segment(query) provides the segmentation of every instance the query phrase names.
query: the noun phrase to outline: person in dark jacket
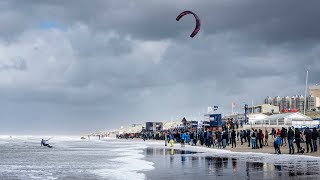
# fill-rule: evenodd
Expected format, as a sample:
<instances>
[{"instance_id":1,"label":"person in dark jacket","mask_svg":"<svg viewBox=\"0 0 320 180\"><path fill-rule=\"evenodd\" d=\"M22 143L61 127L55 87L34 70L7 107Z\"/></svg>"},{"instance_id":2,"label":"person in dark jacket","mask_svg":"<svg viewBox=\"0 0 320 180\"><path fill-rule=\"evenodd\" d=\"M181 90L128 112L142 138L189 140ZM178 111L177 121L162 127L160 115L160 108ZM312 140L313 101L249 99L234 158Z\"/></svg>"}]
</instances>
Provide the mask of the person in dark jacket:
<instances>
[{"instance_id":1,"label":"person in dark jacket","mask_svg":"<svg viewBox=\"0 0 320 180\"><path fill-rule=\"evenodd\" d=\"M248 144L248 147L250 147L251 135L250 130L247 130L246 132Z\"/></svg>"},{"instance_id":2,"label":"person in dark jacket","mask_svg":"<svg viewBox=\"0 0 320 180\"><path fill-rule=\"evenodd\" d=\"M227 141L228 135L226 131L224 131L222 135L222 144L223 148L226 148Z\"/></svg>"},{"instance_id":3,"label":"person in dark jacket","mask_svg":"<svg viewBox=\"0 0 320 180\"><path fill-rule=\"evenodd\" d=\"M285 147L287 143L286 142L286 133L287 135L286 130L283 126L280 132L281 138L281 145L282 147L284 143L285 145Z\"/></svg>"},{"instance_id":4,"label":"person in dark jacket","mask_svg":"<svg viewBox=\"0 0 320 180\"><path fill-rule=\"evenodd\" d=\"M245 131L241 130L240 131L240 137L241 145L243 145L243 140L245 136Z\"/></svg>"},{"instance_id":5,"label":"person in dark jacket","mask_svg":"<svg viewBox=\"0 0 320 180\"><path fill-rule=\"evenodd\" d=\"M304 133L306 140L307 154L309 151L309 146L311 150L311 152L313 152L312 139L312 133L310 129L309 128L308 126L305 131L304 132Z\"/></svg>"},{"instance_id":6,"label":"person in dark jacket","mask_svg":"<svg viewBox=\"0 0 320 180\"><path fill-rule=\"evenodd\" d=\"M268 146L268 141L269 135L267 130L265 130L265 141L264 145L267 146Z\"/></svg>"},{"instance_id":7,"label":"person in dark jacket","mask_svg":"<svg viewBox=\"0 0 320 180\"><path fill-rule=\"evenodd\" d=\"M263 141L264 135L261 129L259 129L259 134L258 132L259 136L259 145L261 149L263 146Z\"/></svg>"},{"instance_id":8,"label":"person in dark jacket","mask_svg":"<svg viewBox=\"0 0 320 180\"><path fill-rule=\"evenodd\" d=\"M300 153L301 147L300 142L301 144L301 134L298 128L295 128L295 133L294 131L295 136L294 134L295 140L295 141L297 148L297 153Z\"/></svg>"},{"instance_id":9,"label":"person in dark jacket","mask_svg":"<svg viewBox=\"0 0 320 180\"><path fill-rule=\"evenodd\" d=\"M287 138L288 137L289 150L289 154L294 154L294 148L293 141L295 137L294 134L294 132L291 128L290 126L288 132Z\"/></svg>"},{"instance_id":10,"label":"person in dark jacket","mask_svg":"<svg viewBox=\"0 0 320 180\"><path fill-rule=\"evenodd\" d=\"M236 149L236 134L235 130L232 130L231 135L231 140L232 148L235 147Z\"/></svg>"},{"instance_id":11,"label":"person in dark jacket","mask_svg":"<svg viewBox=\"0 0 320 180\"><path fill-rule=\"evenodd\" d=\"M317 130L315 129L317 128L313 128L312 134L312 138L313 148L314 152L317 152L317 140L319 135Z\"/></svg>"},{"instance_id":12,"label":"person in dark jacket","mask_svg":"<svg viewBox=\"0 0 320 180\"><path fill-rule=\"evenodd\" d=\"M260 134L258 130L256 128L254 131L256 138L255 145L255 149L259 149L260 147L258 143L259 143L260 139Z\"/></svg>"}]
</instances>

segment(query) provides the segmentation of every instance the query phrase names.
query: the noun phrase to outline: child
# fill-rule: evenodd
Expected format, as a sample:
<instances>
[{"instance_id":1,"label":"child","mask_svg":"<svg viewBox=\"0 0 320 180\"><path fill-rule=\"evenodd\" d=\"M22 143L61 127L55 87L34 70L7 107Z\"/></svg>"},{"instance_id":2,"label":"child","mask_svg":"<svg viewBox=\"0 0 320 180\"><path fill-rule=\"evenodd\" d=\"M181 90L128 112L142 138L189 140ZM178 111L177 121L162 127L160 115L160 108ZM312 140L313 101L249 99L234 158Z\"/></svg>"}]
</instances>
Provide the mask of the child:
<instances>
[{"instance_id":1,"label":"child","mask_svg":"<svg viewBox=\"0 0 320 180\"><path fill-rule=\"evenodd\" d=\"M280 135L279 135L275 141L274 142L275 154L281 154L280 147L282 139Z\"/></svg>"},{"instance_id":2,"label":"child","mask_svg":"<svg viewBox=\"0 0 320 180\"><path fill-rule=\"evenodd\" d=\"M174 145L174 140L172 139L171 138L169 142L171 147L175 146Z\"/></svg>"}]
</instances>

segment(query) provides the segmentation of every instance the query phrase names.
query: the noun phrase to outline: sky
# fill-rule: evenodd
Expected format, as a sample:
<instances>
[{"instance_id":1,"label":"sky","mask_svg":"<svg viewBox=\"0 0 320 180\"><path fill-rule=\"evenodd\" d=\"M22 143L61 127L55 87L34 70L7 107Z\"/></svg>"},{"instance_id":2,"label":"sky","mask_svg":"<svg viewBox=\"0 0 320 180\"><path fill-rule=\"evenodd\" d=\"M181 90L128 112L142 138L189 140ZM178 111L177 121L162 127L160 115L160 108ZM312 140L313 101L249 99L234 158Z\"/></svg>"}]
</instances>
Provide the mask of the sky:
<instances>
[{"instance_id":1,"label":"sky","mask_svg":"<svg viewBox=\"0 0 320 180\"><path fill-rule=\"evenodd\" d=\"M320 10L320 1L278 0L259 1L255 0L174 0L99 0L37 1L1 0L0 6L0 134L78 134L117 128L135 123L175 120L204 114L209 106L219 105L218 113L231 114L231 102L237 102L234 111L243 112L241 108L246 103L261 104L266 96L280 96L304 94L305 86L306 70L309 70L309 84L320 82ZM193 38L189 38L195 26L195 19L190 15L183 17L180 21L176 21L176 15L185 10L191 10L197 14L201 20L201 31Z\"/></svg>"}]
</instances>

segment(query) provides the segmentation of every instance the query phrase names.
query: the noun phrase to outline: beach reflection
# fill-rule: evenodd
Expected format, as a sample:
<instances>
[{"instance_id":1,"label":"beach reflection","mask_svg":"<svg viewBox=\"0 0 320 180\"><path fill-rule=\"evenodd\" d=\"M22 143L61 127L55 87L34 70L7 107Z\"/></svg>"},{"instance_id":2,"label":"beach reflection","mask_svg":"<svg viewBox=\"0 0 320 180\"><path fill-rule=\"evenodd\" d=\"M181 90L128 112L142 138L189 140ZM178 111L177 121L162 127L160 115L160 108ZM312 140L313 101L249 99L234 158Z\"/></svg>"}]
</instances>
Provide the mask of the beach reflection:
<instances>
[{"instance_id":1,"label":"beach reflection","mask_svg":"<svg viewBox=\"0 0 320 180\"><path fill-rule=\"evenodd\" d=\"M171 172L176 174L179 179L193 179L193 177L197 177L197 179L213 177L222 177L225 179L232 179L236 178L245 179L278 179L294 177L300 178L304 177L308 177L315 180L320 174L320 161L304 161L286 162L271 164L260 162L262 159L250 157L247 158L243 157L239 158L235 157L219 157L216 155L212 156L208 156L208 154L203 153L199 153L171 148L166 149L148 148L145 152L147 160L155 162L155 167L156 171L152 171L149 173L156 174L160 173L158 177L165 178L170 178L165 175ZM170 168L167 169L167 159L170 159Z\"/></svg>"}]
</instances>

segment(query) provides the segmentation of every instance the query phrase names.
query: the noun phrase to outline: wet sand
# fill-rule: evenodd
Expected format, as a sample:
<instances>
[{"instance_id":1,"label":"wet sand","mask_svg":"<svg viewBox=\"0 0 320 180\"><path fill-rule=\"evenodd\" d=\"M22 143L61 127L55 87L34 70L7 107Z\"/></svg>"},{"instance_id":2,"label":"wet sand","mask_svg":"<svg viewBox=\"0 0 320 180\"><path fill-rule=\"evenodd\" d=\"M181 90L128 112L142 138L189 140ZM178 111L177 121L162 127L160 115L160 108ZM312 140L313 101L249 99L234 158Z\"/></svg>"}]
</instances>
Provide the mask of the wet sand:
<instances>
[{"instance_id":1,"label":"wet sand","mask_svg":"<svg viewBox=\"0 0 320 180\"><path fill-rule=\"evenodd\" d=\"M276 155L265 155L252 153L252 155L247 153L243 154L239 153L235 154L229 151L217 150L219 151L203 147L188 146L182 147L177 143L174 148L160 146L151 146L144 150L145 160L153 162L155 169L150 171L145 172L147 179L153 180L156 179L180 179L184 180L203 179L275 179L310 179L308 180L318 179L320 172L319 166L320 160L307 158L303 160L295 161L295 157L287 155L280 156Z\"/></svg>"},{"instance_id":2,"label":"wet sand","mask_svg":"<svg viewBox=\"0 0 320 180\"><path fill-rule=\"evenodd\" d=\"M225 148L228 150L235 152L249 152L264 153L275 154L274 146L273 145L274 139L272 139L272 138L268 140L268 146L263 146L263 148L255 149L250 148L252 147L248 147L248 143L246 142L243 143L243 145L241 145L241 141L237 141L237 145L236 148L231 148L231 144ZM305 151L304 155L306 155L320 157L319 144L318 145L318 151L316 152L312 152L306 153L306 145L305 143L301 143L301 146L304 147ZM289 149L288 142L286 146L284 145L281 147L280 148L282 154L289 154ZM294 144L295 152L293 153L297 154L297 149L296 144ZM200 146L199 142L197 145ZM205 147L204 145L203 147ZM216 148L215 146L214 148Z\"/></svg>"}]
</instances>

